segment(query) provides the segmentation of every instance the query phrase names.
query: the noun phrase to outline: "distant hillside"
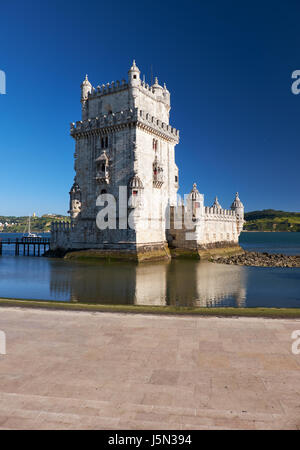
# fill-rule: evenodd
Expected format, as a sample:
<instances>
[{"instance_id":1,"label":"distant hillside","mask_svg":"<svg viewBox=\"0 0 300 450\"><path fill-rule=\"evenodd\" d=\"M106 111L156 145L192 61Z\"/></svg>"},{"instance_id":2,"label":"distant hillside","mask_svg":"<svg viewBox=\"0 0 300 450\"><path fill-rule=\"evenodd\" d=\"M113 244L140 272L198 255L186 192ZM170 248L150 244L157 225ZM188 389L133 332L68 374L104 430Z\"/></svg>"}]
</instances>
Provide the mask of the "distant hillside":
<instances>
[{"instance_id":1,"label":"distant hillside","mask_svg":"<svg viewBox=\"0 0 300 450\"><path fill-rule=\"evenodd\" d=\"M300 213L280 211L269 209L268 210L254 211L245 213L245 219L244 230L251 231L283 231L300 232ZM0 216L0 232L19 232L24 233L28 228L28 216L23 216L19 217L15 216ZM52 214L48 214L40 217L31 217L31 232L43 232L50 231L51 223L53 221L70 221L70 217L61 215Z\"/></svg>"},{"instance_id":2,"label":"distant hillside","mask_svg":"<svg viewBox=\"0 0 300 450\"><path fill-rule=\"evenodd\" d=\"M20 217L16 216L0 216L0 232L19 232L21 233L28 232L28 216L22 216ZM31 232L43 232L50 231L51 223L53 221L65 221L69 222L70 220L69 216L58 215L53 214L49 214L39 217L30 217L31 225Z\"/></svg>"},{"instance_id":3,"label":"distant hillside","mask_svg":"<svg viewBox=\"0 0 300 450\"><path fill-rule=\"evenodd\" d=\"M268 209L266 210L258 211L254 211L245 213L245 218L246 222L244 225L244 230L251 231L283 231L300 232L300 213L292 212L288 212L277 210Z\"/></svg>"}]
</instances>

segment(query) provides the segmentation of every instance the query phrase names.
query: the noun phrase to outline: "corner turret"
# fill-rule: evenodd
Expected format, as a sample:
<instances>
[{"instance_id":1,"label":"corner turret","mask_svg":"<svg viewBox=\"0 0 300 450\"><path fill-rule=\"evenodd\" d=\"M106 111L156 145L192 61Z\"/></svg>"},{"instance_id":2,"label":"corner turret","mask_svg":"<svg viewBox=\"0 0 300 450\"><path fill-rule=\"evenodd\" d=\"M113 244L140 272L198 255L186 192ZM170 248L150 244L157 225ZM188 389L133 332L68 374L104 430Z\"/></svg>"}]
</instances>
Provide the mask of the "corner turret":
<instances>
[{"instance_id":1,"label":"corner turret","mask_svg":"<svg viewBox=\"0 0 300 450\"><path fill-rule=\"evenodd\" d=\"M212 207L214 207L218 209L222 209L222 208L218 200L218 197L216 196L213 204Z\"/></svg>"},{"instance_id":2,"label":"corner turret","mask_svg":"<svg viewBox=\"0 0 300 450\"><path fill-rule=\"evenodd\" d=\"M197 188L197 184L195 182L191 191L188 197L188 210L191 215L192 219L193 222L197 220L203 214L204 202L204 198L202 194L200 194Z\"/></svg>"},{"instance_id":3,"label":"corner turret","mask_svg":"<svg viewBox=\"0 0 300 450\"><path fill-rule=\"evenodd\" d=\"M88 79L88 75L87 74L84 80L81 85L81 94L82 114L82 120L86 120L88 117L88 105L87 107L88 100L88 96L92 91L92 86Z\"/></svg>"},{"instance_id":4,"label":"corner turret","mask_svg":"<svg viewBox=\"0 0 300 450\"><path fill-rule=\"evenodd\" d=\"M75 179L73 184L69 193L70 197L70 210L67 212L71 215L71 220L76 219L81 210L81 191L79 186L76 181Z\"/></svg>"},{"instance_id":5,"label":"corner turret","mask_svg":"<svg viewBox=\"0 0 300 450\"><path fill-rule=\"evenodd\" d=\"M81 85L81 100L86 100L88 98L88 94L91 93L92 89L92 86L88 79L88 75L87 74L84 80Z\"/></svg>"},{"instance_id":6,"label":"corner turret","mask_svg":"<svg viewBox=\"0 0 300 450\"><path fill-rule=\"evenodd\" d=\"M135 87L140 85L140 71L136 64L135 60L134 59L131 67L128 72L128 82L129 86Z\"/></svg>"},{"instance_id":7,"label":"corner turret","mask_svg":"<svg viewBox=\"0 0 300 450\"><path fill-rule=\"evenodd\" d=\"M239 197L238 191L235 196L235 198L231 206L231 210L235 212L237 217L237 227L238 235L239 235L243 228L244 220L244 206Z\"/></svg>"},{"instance_id":8,"label":"corner turret","mask_svg":"<svg viewBox=\"0 0 300 450\"><path fill-rule=\"evenodd\" d=\"M161 96L163 91L163 87L158 83L158 79L159 78L155 77L155 81L153 85L152 84L152 89L155 94Z\"/></svg>"}]
</instances>

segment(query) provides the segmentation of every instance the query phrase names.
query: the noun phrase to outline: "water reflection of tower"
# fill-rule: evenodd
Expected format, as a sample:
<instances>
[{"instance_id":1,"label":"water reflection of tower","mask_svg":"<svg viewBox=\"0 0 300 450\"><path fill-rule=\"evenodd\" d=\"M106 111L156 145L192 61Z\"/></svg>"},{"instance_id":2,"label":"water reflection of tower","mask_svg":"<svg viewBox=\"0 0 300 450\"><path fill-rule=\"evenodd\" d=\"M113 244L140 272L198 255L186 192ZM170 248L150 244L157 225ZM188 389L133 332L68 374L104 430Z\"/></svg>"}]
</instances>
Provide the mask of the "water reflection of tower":
<instances>
[{"instance_id":1,"label":"water reflection of tower","mask_svg":"<svg viewBox=\"0 0 300 450\"><path fill-rule=\"evenodd\" d=\"M54 297L76 302L89 303L124 304L133 304L135 289L135 269L136 265L128 263L124 264L100 262L94 265L76 262L69 262L63 261L64 268L59 267L57 268L53 266L51 269L51 293Z\"/></svg>"},{"instance_id":2,"label":"water reflection of tower","mask_svg":"<svg viewBox=\"0 0 300 450\"><path fill-rule=\"evenodd\" d=\"M51 293L53 297L74 302L108 304L164 305L166 300L166 281L167 262L146 264L144 265L126 262L118 263L113 263L101 262L94 265L90 264L74 263L64 261L64 270L58 270L53 267L51 271Z\"/></svg>"},{"instance_id":3,"label":"water reflection of tower","mask_svg":"<svg viewBox=\"0 0 300 450\"><path fill-rule=\"evenodd\" d=\"M239 266L233 266L194 261L173 260L172 262L165 262L144 264L124 263L99 263L95 265L69 262L53 263L51 267L51 274L50 287L52 298L62 300L87 303L153 305L195 306L202 307L225 306L235 306L240 307L245 306L246 296L246 268Z\"/></svg>"},{"instance_id":4,"label":"water reflection of tower","mask_svg":"<svg viewBox=\"0 0 300 450\"><path fill-rule=\"evenodd\" d=\"M170 262L156 262L158 263L142 264L136 266L136 274L135 291L134 304L139 305L153 305L162 306L166 305L167 283L167 273Z\"/></svg>"},{"instance_id":5,"label":"water reflection of tower","mask_svg":"<svg viewBox=\"0 0 300 450\"><path fill-rule=\"evenodd\" d=\"M246 296L246 269L242 266L215 264L206 262L197 265L196 271L197 273L197 282L198 298L195 302L195 306L209 306L213 307L218 306L224 306L241 307L245 306Z\"/></svg>"},{"instance_id":6,"label":"water reflection of tower","mask_svg":"<svg viewBox=\"0 0 300 450\"><path fill-rule=\"evenodd\" d=\"M59 263L52 261L50 267L50 294L53 299L62 300L69 300L72 288L72 282L69 270L65 270L66 268L62 268Z\"/></svg>"},{"instance_id":7,"label":"water reflection of tower","mask_svg":"<svg viewBox=\"0 0 300 450\"><path fill-rule=\"evenodd\" d=\"M240 307L245 306L246 296L246 271L244 267L240 266L231 266L206 262L187 261L177 262L170 268L168 275L168 304L204 307L227 306Z\"/></svg>"}]
</instances>

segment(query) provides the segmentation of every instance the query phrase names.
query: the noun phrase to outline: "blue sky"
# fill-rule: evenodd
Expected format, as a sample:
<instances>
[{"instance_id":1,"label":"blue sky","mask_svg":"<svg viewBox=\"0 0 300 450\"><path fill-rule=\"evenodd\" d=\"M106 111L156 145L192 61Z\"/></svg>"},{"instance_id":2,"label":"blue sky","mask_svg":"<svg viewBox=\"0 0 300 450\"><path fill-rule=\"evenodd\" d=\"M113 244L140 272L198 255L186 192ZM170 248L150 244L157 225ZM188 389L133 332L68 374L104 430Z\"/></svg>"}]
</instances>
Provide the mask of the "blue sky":
<instances>
[{"instance_id":1,"label":"blue sky","mask_svg":"<svg viewBox=\"0 0 300 450\"><path fill-rule=\"evenodd\" d=\"M126 77L133 58L149 82L151 66L160 83L166 82L171 94L171 124L180 129L181 139L176 149L176 162L179 167L180 193L188 192L196 180L199 191L205 194L205 204L209 205L217 193L223 207L229 207L237 189L247 211L266 208L300 211L299 178L300 97L291 93L291 72L300 68L299 27L300 4L296 1L274 1L188 0L182 2L168 1L118 1L67 0L21 1L11 0L0 6L0 69L6 72L7 95L0 95L0 215L19 215L53 213L66 213L68 206L68 193L74 177L73 164L74 143L69 134L69 123L80 119L80 85L87 72L94 86Z\"/></svg>"}]
</instances>

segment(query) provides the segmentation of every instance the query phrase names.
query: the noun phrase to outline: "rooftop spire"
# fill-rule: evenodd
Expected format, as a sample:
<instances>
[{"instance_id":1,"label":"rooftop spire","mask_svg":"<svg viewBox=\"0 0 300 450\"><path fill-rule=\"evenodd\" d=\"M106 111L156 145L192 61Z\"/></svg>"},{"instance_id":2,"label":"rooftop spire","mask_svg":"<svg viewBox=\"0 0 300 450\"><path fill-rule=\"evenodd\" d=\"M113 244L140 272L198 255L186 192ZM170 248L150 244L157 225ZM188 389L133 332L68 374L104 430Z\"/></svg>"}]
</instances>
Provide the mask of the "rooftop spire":
<instances>
[{"instance_id":1,"label":"rooftop spire","mask_svg":"<svg viewBox=\"0 0 300 450\"><path fill-rule=\"evenodd\" d=\"M136 62L134 59L131 67L129 71L141 72L140 71L138 67L137 68Z\"/></svg>"}]
</instances>

